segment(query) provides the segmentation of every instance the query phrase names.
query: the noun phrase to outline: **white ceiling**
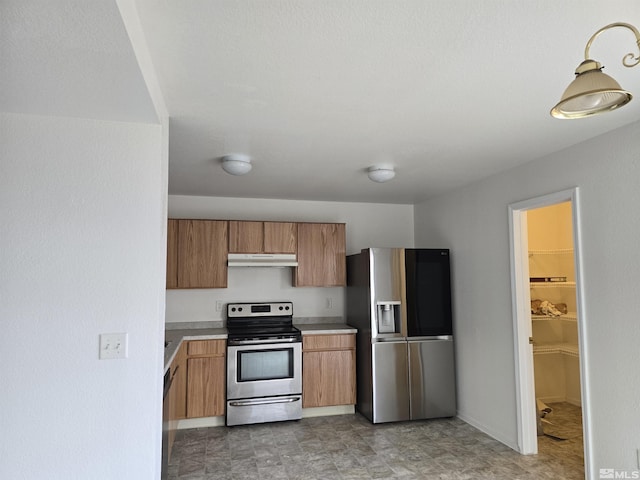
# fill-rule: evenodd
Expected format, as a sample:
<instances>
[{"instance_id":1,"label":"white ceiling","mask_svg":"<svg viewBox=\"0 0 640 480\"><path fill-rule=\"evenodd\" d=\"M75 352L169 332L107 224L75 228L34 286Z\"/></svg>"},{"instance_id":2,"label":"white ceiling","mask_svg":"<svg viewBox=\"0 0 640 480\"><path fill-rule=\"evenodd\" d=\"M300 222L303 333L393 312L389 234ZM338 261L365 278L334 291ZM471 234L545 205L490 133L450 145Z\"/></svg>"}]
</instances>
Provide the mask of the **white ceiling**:
<instances>
[{"instance_id":1,"label":"white ceiling","mask_svg":"<svg viewBox=\"0 0 640 480\"><path fill-rule=\"evenodd\" d=\"M597 29L617 20L640 26L640 3L636 0L270 0L134 0L170 117L169 193L173 194L394 203L415 203L467 183L513 167L640 119L640 100L618 111L585 120L562 121L551 118L548 112L573 77L573 70L582 61L586 42ZM2 7L2 64L14 67L1 72L0 105L4 111L82 116L131 121L150 121L153 111L115 2L56 0L4 0ZM640 95L640 68L625 69L621 57L637 48L631 31L617 28L600 36L590 51L625 88ZM254 167L248 175L236 178L221 171L220 156L230 153L250 154ZM384 185L368 181L365 170L375 163L395 164L397 177Z\"/></svg>"},{"instance_id":2,"label":"white ceiling","mask_svg":"<svg viewBox=\"0 0 640 480\"><path fill-rule=\"evenodd\" d=\"M0 109L4 112L89 118L118 121L157 122L155 110L150 98L116 3L112 1L78 0L0 0Z\"/></svg>"}]
</instances>

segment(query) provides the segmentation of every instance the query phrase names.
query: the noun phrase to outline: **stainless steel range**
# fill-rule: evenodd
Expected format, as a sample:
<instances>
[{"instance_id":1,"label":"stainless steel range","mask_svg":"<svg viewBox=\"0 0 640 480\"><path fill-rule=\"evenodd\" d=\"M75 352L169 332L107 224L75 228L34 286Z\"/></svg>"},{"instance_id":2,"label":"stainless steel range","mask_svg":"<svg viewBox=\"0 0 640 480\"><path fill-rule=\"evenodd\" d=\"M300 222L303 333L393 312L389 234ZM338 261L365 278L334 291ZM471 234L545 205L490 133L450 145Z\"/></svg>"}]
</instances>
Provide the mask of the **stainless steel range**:
<instances>
[{"instance_id":1,"label":"stainless steel range","mask_svg":"<svg viewBox=\"0 0 640 480\"><path fill-rule=\"evenodd\" d=\"M226 422L228 426L300 419L302 415L302 339L301 332L293 326L293 306L291 302L274 302L272 303L236 303L227 305L227 397Z\"/></svg>"}]
</instances>

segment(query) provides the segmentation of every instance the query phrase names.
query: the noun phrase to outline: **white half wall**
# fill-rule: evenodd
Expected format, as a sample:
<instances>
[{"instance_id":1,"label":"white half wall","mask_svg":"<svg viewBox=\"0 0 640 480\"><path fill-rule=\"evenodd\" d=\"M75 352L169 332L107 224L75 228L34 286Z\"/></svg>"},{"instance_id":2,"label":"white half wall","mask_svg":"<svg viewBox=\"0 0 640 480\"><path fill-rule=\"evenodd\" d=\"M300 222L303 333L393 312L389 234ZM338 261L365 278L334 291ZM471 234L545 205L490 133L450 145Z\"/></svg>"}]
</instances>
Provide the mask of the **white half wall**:
<instances>
[{"instance_id":1,"label":"white half wall","mask_svg":"<svg viewBox=\"0 0 640 480\"><path fill-rule=\"evenodd\" d=\"M363 247L413 247L413 205L402 205L278 200L238 198L208 197L169 195L169 218L220 219L346 223L347 254L358 253ZM341 287L326 288L292 287L292 270L288 268L229 268L228 289L167 290L166 309L166 322L222 321L224 311L215 310L216 302L287 300L294 302L294 316L299 317L345 317L345 289ZM330 308L326 299L330 299Z\"/></svg>"},{"instance_id":2,"label":"white half wall","mask_svg":"<svg viewBox=\"0 0 640 480\"><path fill-rule=\"evenodd\" d=\"M458 393L459 416L517 449L516 414L515 407L516 397L509 253L508 204L578 186L582 244L586 333L586 347L583 352L587 365L592 422L593 472L601 468L637 470L636 450L640 445L640 410L637 405L640 394L640 322L636 313L640 310L640 297L637 293L640 264L637 246L640 230L638 179L640 175L640 122L578 145L415 206L416 244L433 243L451 248Z\"/></svg>"},{"instance_id":3,"label":"white half wall","mask_svg":"<svg viewBox=\"0 0 640 480\"><path fill-rule=\"evenodd\" d=\"M0 251L0 317L2 324L0 419L0 450L5 460L0 465L0 479L157 479L160 475L161 420L164 317L164 275L166 231L166 161L162 160L163 131L160 126L2 113L0 119L2 160L0 164L0 222L2 226L2 247ZM128 333L128 359L98 360L100 333Z\"/></svg>"}]
</instances>

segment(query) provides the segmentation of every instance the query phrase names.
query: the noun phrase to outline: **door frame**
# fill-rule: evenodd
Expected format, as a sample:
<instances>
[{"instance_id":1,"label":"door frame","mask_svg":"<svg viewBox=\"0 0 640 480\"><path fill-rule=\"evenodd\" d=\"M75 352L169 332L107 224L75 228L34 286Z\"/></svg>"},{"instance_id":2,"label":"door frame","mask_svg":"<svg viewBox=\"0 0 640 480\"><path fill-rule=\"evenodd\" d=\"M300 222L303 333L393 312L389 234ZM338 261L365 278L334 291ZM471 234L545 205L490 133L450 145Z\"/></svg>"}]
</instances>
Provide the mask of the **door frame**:
<instances>
[{"instance_id":1,"label":"door frame","mask_svg":"<svg viewBox=\"0 0 640 480\"><path fill-rule=\"evenodd\" d=\"M533 347L528 341L532 334L532 324L530 316L530 302L528 256L528 243L526 211L568 201L571 202L575 273L576 281L576 300L583 430L585 478L591 478L592 467L591 463L592 455L589 371L588 365L589 353L587 347L586 316L583 293L580 215L578 187L569 189L513 203L508 206L509 217L511 272L512 306L514 326L514 350L516 382L516 402L518 445L521 454L537 454L537 427L533 357Z\"/></svg>"}]
</instances>

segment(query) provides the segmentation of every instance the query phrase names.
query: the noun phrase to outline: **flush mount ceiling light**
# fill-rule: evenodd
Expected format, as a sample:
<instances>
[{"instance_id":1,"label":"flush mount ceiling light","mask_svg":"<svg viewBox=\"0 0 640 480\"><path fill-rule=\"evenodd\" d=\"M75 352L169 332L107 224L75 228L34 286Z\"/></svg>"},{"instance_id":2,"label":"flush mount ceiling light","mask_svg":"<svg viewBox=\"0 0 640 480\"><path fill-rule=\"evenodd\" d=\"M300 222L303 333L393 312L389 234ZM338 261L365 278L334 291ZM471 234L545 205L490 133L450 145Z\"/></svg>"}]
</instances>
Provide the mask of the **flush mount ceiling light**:
<instances>
[{"instance_id":1,"label":"flush mount ceiling light","mask_svg":"<svg viewBox=\"0 0 640 480\"><path fill-rule=\"evenodd\" d=\"M395 177L395 172L393 166L383 165L369 167L368 172L368 178L373 181L379 183L383 183L389 181Z\"/></svg>"},{"instance_id":2,"label":"flush mount ceiling light","mask_svg":"<svg viewBox=\"0 0 640 480\"><path fill-rule=\"evenodd\" d=\"M244 154L231 154L222 157L222 167L224 171L232 175L243 175L249 172L252 168L251 161L249 156Z\"/></svg>"},{"instance_id":3,"label":"flush mount ceiling light","mask_svg":"<svg viewBox=\"0 0 640 480\"><path fill-rule=\"evenodd\" d=\"M630 29L635 35L637 45L640 51L640 33L633 25L618 22L607 25L596 32L589 40L585 49L585 59L575 70L576 78L567 88L563 94L560 101L550 112L553 117L561 119L569 119L582 118L613 110L626 104L632 99L631 93L623 90L616 80L602 72L602 65L598 62L589 58L589 50L595 38L603 32L615 27L624 27ZM622 60L623 65L627 67L634 67L640 63L640 56L629 53Z\"/></svg>"}]
</instances>

